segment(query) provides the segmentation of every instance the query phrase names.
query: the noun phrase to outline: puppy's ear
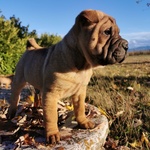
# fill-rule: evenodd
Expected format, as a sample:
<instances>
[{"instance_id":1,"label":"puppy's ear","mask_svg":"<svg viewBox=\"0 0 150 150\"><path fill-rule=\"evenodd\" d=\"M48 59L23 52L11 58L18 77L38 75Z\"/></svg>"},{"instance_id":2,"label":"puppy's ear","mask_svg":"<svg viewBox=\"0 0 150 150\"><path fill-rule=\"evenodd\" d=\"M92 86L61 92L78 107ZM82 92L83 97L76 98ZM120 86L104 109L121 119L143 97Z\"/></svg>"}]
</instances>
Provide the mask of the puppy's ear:
<instances>
[{"instance_id":1,"label":"puppy's ear","mask_svg":"<svg viewBox=\"0 0 150 150\"><path fill-rule=\"evenodd\" d=\"M81 24L83 26L88 26L94 23L98 23L99 21L99 19L96 11L94 10L84 10L86 11L82 11L78 16L77 19Z\"/></svg>"}]
</instances>

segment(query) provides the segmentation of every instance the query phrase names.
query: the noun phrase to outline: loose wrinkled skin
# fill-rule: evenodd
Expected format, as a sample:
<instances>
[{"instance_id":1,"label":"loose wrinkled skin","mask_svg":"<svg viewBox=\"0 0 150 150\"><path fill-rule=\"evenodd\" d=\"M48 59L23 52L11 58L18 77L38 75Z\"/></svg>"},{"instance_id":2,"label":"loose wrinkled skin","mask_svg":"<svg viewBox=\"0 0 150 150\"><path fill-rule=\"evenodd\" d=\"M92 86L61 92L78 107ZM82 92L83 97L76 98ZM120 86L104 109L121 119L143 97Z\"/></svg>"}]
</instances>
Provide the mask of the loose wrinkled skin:
<instances>
[{"instance_id":1,"label":"loose wrinkled skin","mask_svg":"<svg viewBox=\"0 0 150 150\"><path fill-rule=\"evenodd\" d=\"M57 101L67 97L72 97L74 107L74 111L76 119L80 126L87 129L94 128L94 123L87 119L85 115L85 107L84 102L86 95L86 89L92 75L92 69L99 66L110 64L119 63L123 61L125 57L128 47L128 42L122 38L119 34L119 29L114 19L102 12L94 10L85 10L80 13L76 18L75 23L71 29L65 37L58 43L47 49L46 48L37 50L27 50L23 55L17 65L15 74L12 86L12 93L10 102L10 106L8 116L10 118L14 117L19 101L19 95L26 82L29 83L42 92L42 105L44 114L45 130L47 142L54 144L60 141L60 136L57 124L58 117L57 114Z\"/></svg>"}]
</instances>

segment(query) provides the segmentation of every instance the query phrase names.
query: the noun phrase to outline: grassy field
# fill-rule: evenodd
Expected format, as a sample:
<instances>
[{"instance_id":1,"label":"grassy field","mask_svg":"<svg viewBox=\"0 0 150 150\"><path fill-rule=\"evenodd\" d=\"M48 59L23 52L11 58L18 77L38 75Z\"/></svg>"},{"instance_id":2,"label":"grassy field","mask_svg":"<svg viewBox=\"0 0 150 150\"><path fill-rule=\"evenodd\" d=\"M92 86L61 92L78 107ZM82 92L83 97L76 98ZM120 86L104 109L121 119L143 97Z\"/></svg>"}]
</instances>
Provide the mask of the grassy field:
<instances>
[{"instance_id":1,"label":"grassy field","mask_svg":"<svg viewBox=\"0 0 150 150\"><path fill-rule=\"evenodd\" d=\"M92 78L88 87L86 101L95 105L99 108L101 112L107 116L109 121L110 127L110 132L106 144L107 149L112 150L110 149L115 149L120 145L126 146L135 149L141 149L146 150L150 149L150 55L139 55L137 56L128 56L125 61L121 64L112 65L102 68L95 70Z\"/></svg>"}]
</instances>

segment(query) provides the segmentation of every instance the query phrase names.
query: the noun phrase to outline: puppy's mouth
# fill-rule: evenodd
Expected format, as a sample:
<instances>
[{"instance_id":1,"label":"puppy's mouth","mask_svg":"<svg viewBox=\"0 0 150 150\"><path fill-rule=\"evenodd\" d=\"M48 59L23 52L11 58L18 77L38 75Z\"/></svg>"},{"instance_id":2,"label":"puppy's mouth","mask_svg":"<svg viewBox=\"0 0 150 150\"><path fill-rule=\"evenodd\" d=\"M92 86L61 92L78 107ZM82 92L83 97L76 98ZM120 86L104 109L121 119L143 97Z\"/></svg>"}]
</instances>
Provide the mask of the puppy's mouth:
<instances>
[{"instance_id":1,"label":"puppy's mouth","mask_svg":"<svg viewBox=\"0 0 150 150\"><path fill-rule=\"evenodd\" d=\"M112 58L114 58L116 62L120 63L124 60L126 55L126 51L124 50L115 50L112 54Z\"/></svg>"},{"instance_id":2,"label":"puppy's mouth","mask_svg":"<svg viewBox=\"0 0 150 150\"><path fill-rule=\"evenodd\" d=\"M106 56L99 56L99 64L104 65L119 63L123 62L126 56L128 48L128 43L127 41L123 39L119 39L118 41L111 45L110 43L109 47L105 48L104 46L104 53L107 53Z\"/></svg>"}]
</instances>

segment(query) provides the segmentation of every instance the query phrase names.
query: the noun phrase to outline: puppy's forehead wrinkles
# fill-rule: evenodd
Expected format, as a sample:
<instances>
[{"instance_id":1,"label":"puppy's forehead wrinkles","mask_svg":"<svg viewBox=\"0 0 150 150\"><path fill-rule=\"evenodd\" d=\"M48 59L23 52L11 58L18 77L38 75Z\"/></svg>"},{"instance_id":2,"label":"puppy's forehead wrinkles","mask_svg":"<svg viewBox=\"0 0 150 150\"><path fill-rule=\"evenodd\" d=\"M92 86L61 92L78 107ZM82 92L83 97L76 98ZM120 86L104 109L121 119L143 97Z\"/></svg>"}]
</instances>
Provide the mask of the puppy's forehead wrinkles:
<instances>
[{"instance_id":1,"label":"puppy's forehead wrinkles","mask_svg":"<svg viewBox=\"0 0 150 150\"><path fill-rule=\"evenodd\" d=\"M104 14L104 13L100 11L96 11L96 13L99 21L107 14Z\"/></svg>"},{"instance_id":2,"label":"puppy's forehead wrinkles","mask_svg":"<svg viewBox=\"0 0 150 150\"><path fill-rule=\"evenodd\" d=\"M117 34L121 31L120 30L116 23L116 20L112 17L108 15L103 12L98 10L94 10L95 14L96 12L97 18L99 22L106 16L108 17L112 24L112 27L111 25L113 32L112 34L115 35L113 34ZM89 11L90 11L90 10L89 9Z\"/></svg>"}]
</instances>

